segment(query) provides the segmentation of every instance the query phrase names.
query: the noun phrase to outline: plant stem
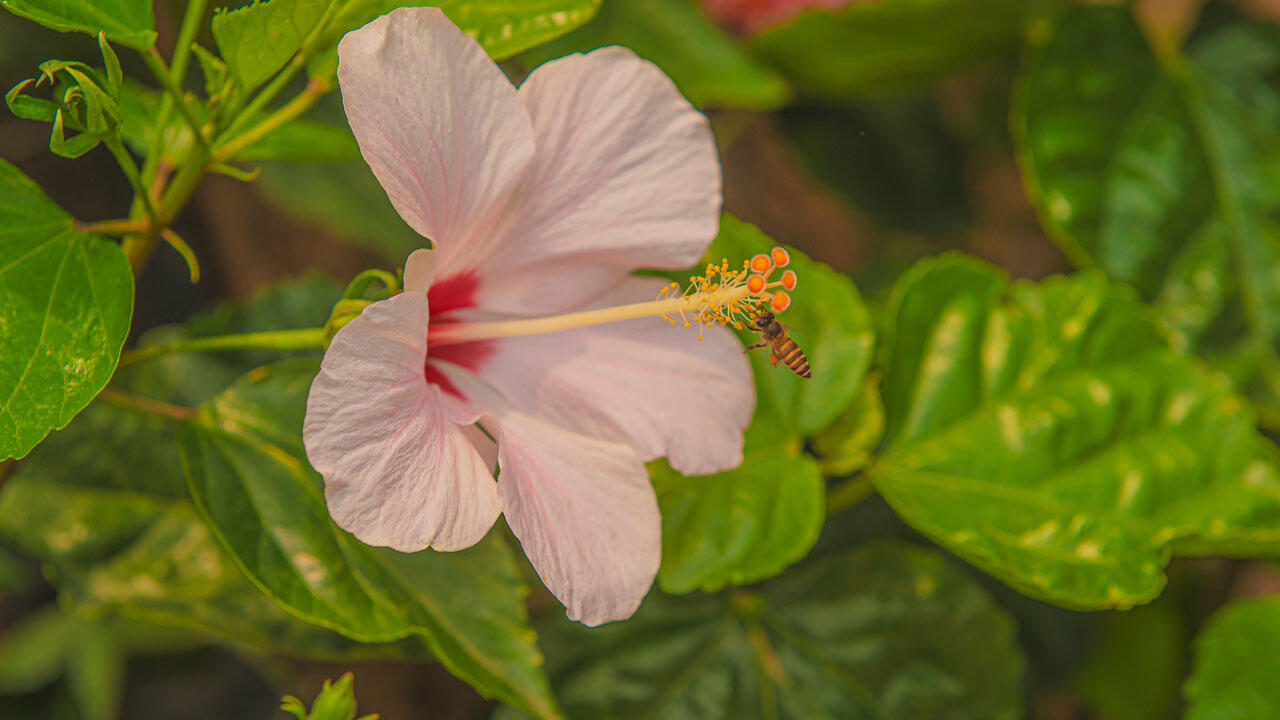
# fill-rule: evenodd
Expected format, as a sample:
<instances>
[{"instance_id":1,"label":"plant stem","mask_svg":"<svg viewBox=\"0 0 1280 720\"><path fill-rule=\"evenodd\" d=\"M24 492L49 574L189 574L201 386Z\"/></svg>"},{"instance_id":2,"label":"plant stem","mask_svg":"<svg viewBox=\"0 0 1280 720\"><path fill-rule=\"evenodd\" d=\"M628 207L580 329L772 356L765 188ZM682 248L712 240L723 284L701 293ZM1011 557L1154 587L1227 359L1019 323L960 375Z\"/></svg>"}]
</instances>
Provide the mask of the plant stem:
<instances>
[{"instance_id":1,"label":"plant stem","mask_svg":"<svg viewBox=\"0 0 1280 720\"><path fill-rule=\"evenodd\" d=\"M324 30L342 2L330 2L320 20L303 41L299 49L290 60L252 100L247 106L236 112L222 134L222 138L232 135L254 119L292 80L297 74L305 68L313 50L312 45ZM313 78L312 85L318 80ZM326 81L326 93L329 88Z\"/></svg>"},{"instance_id":2,"label":"plant stem","mask_svg":"<svg viewBox=\"0 0 1280 720\"><path fill-rule=\"evenodd\" d=\"M833 515L857 504L874 493L875 489L872 483L865 475L860 475L836 484L827 492L827 516Z\"/></svg>"},{"instance_id":3,"label":"plant stem","mask_svg":"<svg viewBox=\"0 0 1280 720\"><path fill-rule=\"evenodd\" d=\"M108 235L123 235L149 232L150 224L147 220L119 219L113 220L85 223L77 221L73 225L74 229L79 232L94 233Z\"/></svg>"},{"instance_id":4,"label":"plant stem","mask_svg":"<svg viewBox=\"0 0 1280 720\"><path fill-rule=\"evenodd\" d=\"M194 139L196 144L208 148L204 137L202 125L195 116L180 87L170 73L158 51L153 47L147 52L142 54L143 59L164 88L173 98L174 102L193 132ZM157 131L163 133L163 127L158 127Z\"/></svg>"},{"instance_id":5,"label":"plant stem","mask_svg":"<svg viewBox=\"0 0 1280 720\"><path fill-rule=\"evenodd\" d=\"M268 134L297 117L313 106L316 101L330 90L329 82L313 79L302 92L268 116L255 126L216 149L214 156L215 162L225 162L233 158L235 154L259 141Z\"/></svg>"},{"instance_id":6,"label":"plant stem","mask_svg":"<svg viewBox=\"0 0 1280 720\"><path fill-rule=\"evenodd\" d=\"M155 210L149 198L147 189L143 183L138 166L118 137L109 137L102 142L110 151L115 158L122 171L126 176L135 193L135 198L140 198L147 218L154 222Z\"/></svg>"},{"instance_id":7,"label":"plant stem","mask_svg":"<svg viewBox=\"0 0 1280 720\"><path fill-rule=\"evenodd\" d=\"M160 241L162 230L171 224L190 198L207 170L208 155L202 146L194 146L190 154L167 187L157 207L155 220L148 233L125 236L122 246L136 277Z\"/></svg>"},{"instance_id":8,"label":"plant stem","mask_svg":"<svg viewBox=\"0 0 1280 720\"><path fill-rule=\"evenodd\" d=\"M98 396L98 400L114 406L180 421L190 420L198 417L198 411L194 409L170 404L124 393L109 388L103 390Z\"/></svg>"},{"instance_id":9,"label":"plant stem","mask_svg":"<svg viewBox=\"0 0 1280 720\"><path fill-rule=\"evenodd\" d=\"M183 20L176 43L170 65L170 76L179 87L185 79L191 54L191 46L203 22L209 0L190 0L187 6Z\"/></svg>"},{"instance_id":10,"label":"plant stem","mask_svg":"<svg viewBox=\"0 0 1280 720\"><path fill-rule=\"evenodd\" d=\"M119 365L124 366L170 354L253 349L295 350L306 349L322 349L324 345L324 328L307 328L305 329L283 330L193 338L169 343L145 346L122 354Z\"/></svg>"}]
</instances>

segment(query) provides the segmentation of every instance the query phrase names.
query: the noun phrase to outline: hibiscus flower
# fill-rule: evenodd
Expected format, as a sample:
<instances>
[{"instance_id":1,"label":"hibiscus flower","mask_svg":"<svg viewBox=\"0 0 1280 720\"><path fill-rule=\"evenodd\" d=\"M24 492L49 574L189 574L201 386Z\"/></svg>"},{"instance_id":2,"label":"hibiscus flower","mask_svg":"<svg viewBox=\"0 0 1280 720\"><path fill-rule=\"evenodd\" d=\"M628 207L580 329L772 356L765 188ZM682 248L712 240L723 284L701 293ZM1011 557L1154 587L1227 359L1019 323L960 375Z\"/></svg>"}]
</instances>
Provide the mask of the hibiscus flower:
<instances>
[{"instance_id":1,"label":"hibiscus flower","mask_svg":"<svg viewBox=\"0 0 1280 720\"><path fill-rule=\"evenodd\" d=\"M308 458L324 479L327 502L334 521L366 543L405 551L462 549L479 542L502 513L540 577L573 619L590 626L631 616L652 584L660 561L660 517L644 462L661 457L686 474L708 474L737 466L756 397L743 348L721 323L741 320L760 299L761 279L746 288L749 271L711 265L686 292L630 273L640 268L677 269L694 264L717 232L721 200L719 163L708 124L655 66L616 46L543 64L517 89L480 47L434 8L404 8L348 34L339 45L339 82L347 117L365 158L402 218L434 246L409 256L403 292L369 306L334 336L308 397L304 436Z\"/></svg>"}]
</instances>

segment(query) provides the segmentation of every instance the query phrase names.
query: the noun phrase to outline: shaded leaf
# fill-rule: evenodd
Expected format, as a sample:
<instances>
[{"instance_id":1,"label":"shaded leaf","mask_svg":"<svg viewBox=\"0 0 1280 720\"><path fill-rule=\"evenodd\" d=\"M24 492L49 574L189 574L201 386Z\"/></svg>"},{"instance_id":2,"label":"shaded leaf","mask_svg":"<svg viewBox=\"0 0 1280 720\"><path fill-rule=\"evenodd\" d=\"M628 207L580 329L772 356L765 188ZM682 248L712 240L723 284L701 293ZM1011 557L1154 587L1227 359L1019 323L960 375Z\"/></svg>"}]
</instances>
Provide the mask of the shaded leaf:
<instances>
[{"instance_id":1,"label":"shaded leaf","mask_svg":"<svg viewBox=\"0 0 1280 720\"><path fill-rule=\"evenodd\" d=\"M415 249L427 246L426 240L412 230L398 215L366 163L358 161L317 165L303 165L296 163L266 163L258 187L269 202L296 216L317 222L356 245L375 252L389 262L400 263Z\"/></svg>"},{"instance_id":2,"label":"shaded leaf","mask_svg":"<svg viewBox=\"0 0 1280 720\"><path fill-rule=\"evenodd\" d=\"M781 70L801 94L838 98L860 93L903 89L929 81L999 53L1012 51L1020 45L1029 4L1016 0L882 0L871 3L855 2L838 11L810 11L756 37L752 49Z\"/></svg>"},{"instance_id":3,"label":"shaded leaf","mask_svg":"<svg viewBox=\"0 0 1280 720\"><path fill-rule=\"evenodd\" d=\"M127 260L117 245L74 229L73 220L34 183L9 164L0 159L0 459L24 456L52 430L64 427L106 385L113 372L129 328L133 298L133 279Z\"/></svg>"},{"instance_id":4,"label":"shaded leaf","mask_svg":"<svg viewBox=\"0 0 1280 720\"><path fill-rule=\"evenodd\" d=\"M523 707L542 717L559 716L540 667L540 659L522 602L528 591L518 576L509 548L496 534L472 549L457 553L424 552L407 554L369 548L336 527L329 518L318 475L306 464L300 439L306 397L319 363L301 357L256 370L204 404L199 420L188 423L179 437L183 463L194 499L218 539L254 584L293 615L364 642L397 640L414 634L421 637L444 666L483 693Z\"/></svg>"},{"instance_id":5,"label":"shaded leaf","mask_svg":"<svg viewBox=\"0 0 1280 720\"><path fill-rule=\"evenodd\" d=\"M994 720L1020 718L1022 659L1011 618L973 581L935 552L899 543L882 543L821 558L759 587L715 596L651 597L629 622L588 630L555 619L540 628L558 694L571 718L782 718L927 718L931 720ZM517 716L505 708L499 718Z\"/></svg>"},{"instance_id":6,"label":"shaded leaf","mask_svg":"<svg viewBox=\"0 0 1280 720\"><path fill-rule=\"evenodd\" d=\"M1280 59L1275 28L1227 25L1192 44L1190 55L1160 63L1126 8L1090 7L1070 11L1032 51L1021 73L1012 120L1026 183L1048 232L1078 264L1099 264L1111 277L1134 285L1160 309L1180 344L1210 359L1269 411L1280 409L1280 239L1272 221L1280 207L1280 93L1275 83Z\"/></svg>"},{"instance_id":7,"label":"shaded leaf","mask_svg":"<svg viewBox=\"0 0 1280 720\"><path fill-rule=\"evenodd\" d=\"M1109 613L1101 617L1096 644L1077 684L1081 695L1096 714L1105 720L1160 720L1173 716L1185 670L1186 632L1181 608L1165 594L1155 602L1132 610Z\"/></svg>"},{"instance_id":8,"label":"shaded leaf","mask_svg":"<svg viewBox=\"0 0 1280 720\"><path fill-rule=\"evenodd\" d=\"M1276 550L1280 482L1271 448L1256 432L1247 407L1222 381L1166 347L1156 322L1130 292L1110 284L1098 273L1013 285L996 269L956 254L923 261L900 280L887 311L892 333L885 366L886 447L869 473L879 491L909 525L1026 594L1074 608L1126 607L1147 601L1160 592L1170 551L1191 554L1267 552Z\"/></svg>"},{"instance_id":9,"label":"shaded leaf","mask_svg":"<svg viewBox=\"0 0 1280 720\"><path fill-rule=\"evenodd\" d=\"M1185 720L1244 720L1275 717L1280 713L1280 687L1273 681L1280 670L1280 659L1274 651L1280 643L1280 596L1271 595L1236 602L1217 612L1209 621L1195 642L1194 668L1183 690L1188 704Z\"/></svg>"},{"instance_id":10,"label":"shaded leaf","mask_svg":"<svg viewBox=\"0 0 1280 720\"><path fill-rule=\"evenodd\" d=\"M710 21L693 0L615 0L604 5L596 18L579 30L526 54L523 59L530 67L573 52L583 52L609 45L622 45L658 65L675 83L682 93L696 106L771 109L783 105L790 97L790 89L780 76L757 62L732 39Z\"/></svg>"}]
</instances>

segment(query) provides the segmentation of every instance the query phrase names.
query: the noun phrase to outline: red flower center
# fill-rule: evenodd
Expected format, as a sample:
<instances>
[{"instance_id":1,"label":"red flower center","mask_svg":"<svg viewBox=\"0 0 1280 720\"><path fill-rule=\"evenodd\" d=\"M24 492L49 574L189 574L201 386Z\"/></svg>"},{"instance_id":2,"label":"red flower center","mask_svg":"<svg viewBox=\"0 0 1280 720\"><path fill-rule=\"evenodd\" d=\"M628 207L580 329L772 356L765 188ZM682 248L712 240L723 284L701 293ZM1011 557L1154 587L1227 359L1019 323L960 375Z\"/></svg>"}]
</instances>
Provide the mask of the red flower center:
<instances>
[{"instance_id":1,"label":"red flower center","mask_svg":"<svg viewBox=\"0 0 1280 720\"><path fill-rule=\"evenodd\" d=\"M424 370L427 381L437 385L445 392L463 399L462 394L447 377L431 364L431 360L447 361L476 373L485 360L496 351L491 340L433 346L431 339L433 329L456 322L456 311L474 307L474 298L480 282L471 271L447 277L434 283L428 290L429 319L427 340L428 352Z\"/></svg>"}]
</instances>

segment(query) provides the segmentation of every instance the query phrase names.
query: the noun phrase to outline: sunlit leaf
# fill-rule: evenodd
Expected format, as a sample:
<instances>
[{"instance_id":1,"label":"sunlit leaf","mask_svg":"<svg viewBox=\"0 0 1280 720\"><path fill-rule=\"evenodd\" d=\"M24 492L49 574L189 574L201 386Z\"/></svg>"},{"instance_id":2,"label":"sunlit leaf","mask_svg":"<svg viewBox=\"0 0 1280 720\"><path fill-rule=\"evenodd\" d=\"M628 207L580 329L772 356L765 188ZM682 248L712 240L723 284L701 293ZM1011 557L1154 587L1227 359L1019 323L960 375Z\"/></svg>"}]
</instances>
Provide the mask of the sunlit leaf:
<instances>
[{"instance_id":1,"label":"sunlit leaf","mask_svg":"<svg viewBox=\"0 0 1280 720\"><path fill-rule=\"evenodd\" d=\"M276 73L299 49L324 18L326 11L337 0L257 0L251 4L232 10L224 10L215 14L212 20L212 32L221 56L242 88L250 91Z\"/></svg>"},{"instance_id":2,"label":"sunlit leaf","mask_svg":"<svg viewBox=\"0 0 1280 720\"><path fill-rule=\"evenodd\" d=\"M662 564L658 575L661 586L666 592L681 593L697 589L714 590L732 584L744 584L773 576L803 557L815 543L825 515L825 483L814 459L801 455L797 440L768 425L776 420L764 414L747 434L746 456L741 467L704 477L684 477L662 462L651 465L651 474L662 512L663 526Z\"/></svg>"},{"instance_id":3,"label":"sunlit leaf","mask_svg":"<svg viewBox=\"0 0 1280 720\"><path fill-rule=\"evenodd\" d=\"M1075 608L1126 607L1152 599L1161 589L1170 552L1201 554L1275 551L1280 540L1280 479L1270 445L1256 433L1248 407L1223 381L1167 347L1149 311L1124 288L1111 285L1098 273L1013 285L996 269L958 254L923 261L901 279L888 308L892 332L885 366L886 447L869 472L878 490L910 525L1023 593Z\"/></svg>"},{"instance_id":4,"label":"sunlit leaf","mask_svg":"<svg viewBox=\"0 0 1280 720\"><path fill-rule=\"evenodd\" d=\"M600 6L600 0L440 0L435 3L462 31L474 39L496 60L501 60L562 35L590 20ZM404 0L352 0L343 4L334 19L325 26L328 41L334 47L341 36L397 8L418 4ZM336 70L336 51L331 51L309 65L312 74L330 74Z\"/></svg>"},{"instance_id":5,"label":"sunlit leaf","mask_svg":"<svg viewBox=\"0 0 1280 720\"><path fill-rule=\"evenodd\" d=\"M650 597L637 615L626 623L587 630L556 619L540 627L554 683L570 717L594 720L641 717L702 720L763 718L794 719L928 718L932 720L1001 720L1021 717L1021 678L1023 663L1012 620L974 581L934 552L894 542L838 553L801 566L763 586L714 596ZM518 715L508 710L498 715L505 720Z\"/></svg>"},{"instance_id":6,"label":"sunlit leaf","mask_svg":"<svg viewBox=\"0 0 1280 720\"><path fill-rule=\"evenodd\" d=\"M25 456L51 430L63 427L104 387L111 376L129 328L133 298L133 279L127 260L118 246L101 238L74 230L72 218L15 168L0 159L0 459Z\"/></svg>"},{"instance_id":7,"label":"sunlit leaf","mask_svg":"<svg viewBox=\"0 0 1280 720\"><path fill-rule=\"evenodd\" d=\"M156 39L155 24L151 0L4 0L0 6L19 16L27 18L47 27L61 31L77 31L96 37L101 29L110 40L142 51L151 47Z\"/></svg>"},{"instance_id":8,"label":"sunlit leaf","mask_svg":"<svg viewBox=\"0 0 1280 720\"><path fill-rule=\"evenodd\" d=\"M778 319L804 351L812 367L812 378L800 380L780 364L776 367L770 366L767 350L754 351L750 354L757 380L759 405L777 408L777 421L784 425L783 432L798 437L805 437L829 425L850 405L861 391L861 382L870 364L874 335L870 316L856 288L848 277L792 248L789 268L797 272L798 284L791 294L792 304ZM706 255L709 260L717 262L724 258L737 263L758 253L768 253L776 243L754 226L726 214L722 217L720 233ZM759 341L760 335L749 331L739 332L745 346Z\"/></svg>"}]
</instances>

